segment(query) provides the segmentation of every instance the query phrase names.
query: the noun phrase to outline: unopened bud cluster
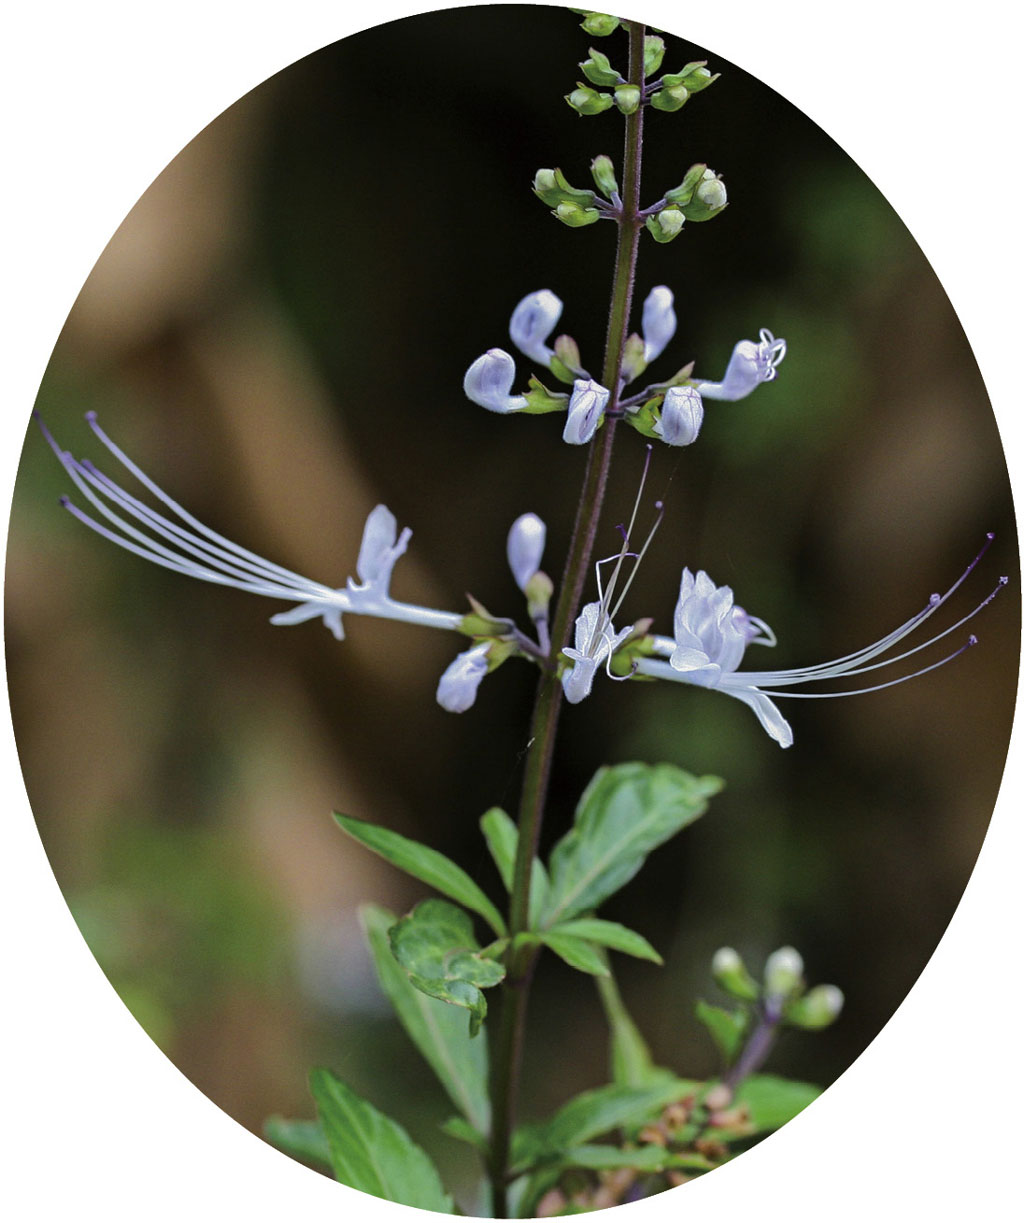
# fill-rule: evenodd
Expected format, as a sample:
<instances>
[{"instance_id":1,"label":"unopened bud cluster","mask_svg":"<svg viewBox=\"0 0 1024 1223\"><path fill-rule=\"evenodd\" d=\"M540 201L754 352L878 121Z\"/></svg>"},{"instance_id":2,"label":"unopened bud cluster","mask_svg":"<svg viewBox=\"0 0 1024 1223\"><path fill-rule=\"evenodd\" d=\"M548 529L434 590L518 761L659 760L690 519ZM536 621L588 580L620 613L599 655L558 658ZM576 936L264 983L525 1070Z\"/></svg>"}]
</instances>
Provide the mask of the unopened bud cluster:
<instances>
[{"instance_id":1,"label":"unopened bud cluster","mask_svg":"<svg viewBox=\"0 0 1024 1223\"><path fill-rule=\"evenodd\" d=\"M727 946L718 950L712 960L712 975L717 984L732 997L746 1004L753 1004L774 1022L805 1029L820 1029L828 1026L838 1018L844 1003L842 991L834 985L818 985L807 991L802 957L793 947L785 946L767 956L761 982L757 981L747 968L739 953Z\"/></svg>"}]
</instances>

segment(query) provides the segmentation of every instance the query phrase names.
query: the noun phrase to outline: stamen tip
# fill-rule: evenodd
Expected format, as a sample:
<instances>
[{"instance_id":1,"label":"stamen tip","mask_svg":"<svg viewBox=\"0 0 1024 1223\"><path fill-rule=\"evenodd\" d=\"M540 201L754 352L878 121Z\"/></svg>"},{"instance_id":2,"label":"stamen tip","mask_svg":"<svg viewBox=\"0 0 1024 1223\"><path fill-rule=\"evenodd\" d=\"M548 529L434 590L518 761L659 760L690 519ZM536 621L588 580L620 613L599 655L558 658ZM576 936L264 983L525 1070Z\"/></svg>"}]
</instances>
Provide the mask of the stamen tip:
<instances>
[{"instance_id":1,"label":"stamen tip","mask_svg":"<svg viewBox=\"0 0 1024 1223\"><path fill-rule=\"evenodd\" d=\"M656 510L661 511L664 507L664 502L661 500L657 500L654 504Z\"/></svg>"},{"instance_id":2,"label":"stamen tip","mask_svg":"<svg viewBox=\"0 0 1024 1223\"><path fill-rule=\"evenodd\" d=\"M968 646L972 646L978 644L978 640L977 635L971 634L968 639Z\"/></svg>"},{"instance_id":3,"label":"stamen tip","mask_svg":"<svg viewBox=\"0 0 1024 1223\"><path fill-rule=\"evenodd\" d=\"M934 606L935 605L941 602L941 596L937 593L933 593L929 599L930 604Z\"/></svg>"},{"instance_id":4,"label":"stamen tip","mask_svg":"<svg viewBox=\"0 0 1024 1223\"><path fill-rule=\"evenodd\" d=\"M60 505L64 508L69 508L70 504L70 498L66 495L61 495L59 499Z\"/></svg>"},{"instance_id":5,"label":"stamen tip","mask_svg":"<svg viewBox=\"0 0 1024 1223\"><path fill-rule=\"evenodd\" d=\"M88 423L92 424L96 422L97 418L97 414L96 410L90 410L85 413L85 419Z\"/></svg>"},{"instance_id":6,"label":"stamen tip","mask_svg":"<svg viewBox=\"0 0 1024 1223\"><path fill-rule=\"evenodd\" d=\"M1009 577L1004 575L1000 577L999 582L999 586L1006 586L1009 582Z\"/></svg>"},{"instance_id":7,"label":"stamen tip","mask_svg":"<svg viewBox=\"0 0 1024 1223\"><path fill-rule=\"evenodd\" d=\"M989 541L994 540L995 536L994 532L987 532L986 537Z\"/></svg>"}]
</instances>

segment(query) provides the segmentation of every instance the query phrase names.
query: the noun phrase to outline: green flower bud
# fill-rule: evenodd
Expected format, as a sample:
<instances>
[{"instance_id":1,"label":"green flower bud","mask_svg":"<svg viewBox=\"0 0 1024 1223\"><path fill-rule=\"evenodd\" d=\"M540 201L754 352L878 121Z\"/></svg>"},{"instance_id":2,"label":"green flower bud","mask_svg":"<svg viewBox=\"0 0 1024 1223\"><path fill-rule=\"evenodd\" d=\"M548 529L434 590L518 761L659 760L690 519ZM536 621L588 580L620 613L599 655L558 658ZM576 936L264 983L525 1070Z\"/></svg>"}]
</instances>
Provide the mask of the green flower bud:
<instances>
[{"instance_id":1,"label":"green flower bud","mask_svg":"<svg viewBox=\"0 0 1024 1223\"><path fill-rule=\"evenodd\" d=\"M587 79L597 86L616 86L625 80L620 73L612 67L608 58L605 54L590 47L589 52L590 58L579 65Z\"/></svg>"},{"instance_id":2,"label":"green flower bud","mask_svg":"<svg viewBox=\"0 0 1024 1223\"><path fill-rule=\"evenodd\" d=\"M659 70L665 53L665 44L663 39L656 35L646 35L644 45L644 68L645 76L650 77Z\"/></svg>"},{"instance_id":3,"label":"green flower bud","mask_svg":"<svg viewBox=\"0 0 1024 1223\"><path fill-rule=\"evenodd\" d=\"M681 230L685 219L682 211L674 207L666 207L654 215L647 218L645 223L647 228L657 242L662 243L668 242L675 238Z\"/></svg>"},{"instance_id":4,"label":"green flower bud","mask_svg":"<svg viewBox=\"0 0 1024 1223\"><path fill-rule=\"evenodd\" d=\"M578 82L577 88L569 95L565 99L569 105L581 115L586 116L599 114L613 106L613 99L610 94L598 92Z\"/></svg>"},{"instance_id":5,"label":"green flower bud","mask_svg":"<svg viewBox=\"0 0 1024 1223\"><path fill-rule=\"evenodd\" d=\"M618 193L619 189L612 160L606 155L602 154L594 158L591 164L591 172L598 189L608 196Z\"/></svg>"},{"instance_id":6,"label":"green flower bud","mask_svg":"<svg viewBox=\"0 0 1024 1223\"><path fill-rule=\"evenodd\" d=\"M636 112L641 102L641 90L637 85L625 84L616 88L614 92L614 103L623 115L630 115Z\"/></svg>"},{"instance_id":7,"label":"green flower bud","mask_svg":"<svg viewBox=\"0 0 1024 1223\"><path fill-rule=\"evenodd\" d=\"M682 85L662 87L651 96L651 105L656 109L669 113L679 111L689 98L689 91Z\"/></svg>"},{"instance_id":8,"label":"green flower bud","mask_svg":"<svg viewBox=\"0 0 1024 1223\"><path fill-rule=\"evenodd\" d=\"M585 32L595 37L601 37L609 35L617 29L621 20L613 16L591 11L575 9L574 11L585 15L581 26Z\"/></svg>"},{"instance_id":9,"label":"green flower bud","mask_svg":"<svg viewBox=\"0 0 1024 1223\"><path fill-rule=\"evenodd\" d=\"M639 335L633 332L627 339L623 350L622 371L627 383L632 381L640 375L646 367L644 339Z\"/></svg>"},{"instance_id":10,"label":"green flower bud","mask_svg":"<svg viewBox=\"0 0 1024 1223\"><path fill-rule=\"evenodd\" d=\"M698 186L703 180L707 167L705 163L698 163L691 166L680 185L665 193L665 197L668 202L680 206L689 204Z\"/></svg>"},{"instance_id":11,"label":"green flower bud","mask_svg":"<svg viewBox=\"0 0 1024 1223\"><path fill-rule=\"evenodd\" d=\"M791 1002L786 1008L784 1014L786 1021L796 1026L807 1029L820 1029L828 1026L838 1018L844 1003L844 996L838 987L831 985L821 985L812 989L803 997Z\"/></svg>"},{"instance_id":12,"label":"green flower bud","mask_svg":"<svg viewBox=\"0 0 1024 1223\"><path fill-rule=\"evenodd\" d=\"M578 189L571 186L559 168L537 170L532 188L534 192L544 203L553 208L563 202L572 203L585 208L594 204L595 194L591 189Z\"/></svg>"},{"instance_id":13,"label":"green flower bud","mask_svg":"<svg viewBox=\"0 0 1024 1223\"><path fill-rule=\"evenodd\" d=\"M525 587L528 611L531 620L546 619L553 591L553 583L550 577L539 569L529 580Z\"/></svg>"},{"instance_id":14,"label":"green flower bud","mask_svg":"<svg viewBox=\"0 0 1024 1223\"><path fill-rule=\"evenodd\" d=\"M786 998L798 991L803 985L803 961L799 953L793 947L785 946L772 953L766 960L764 978L766 994L772 997Z\"/></svg>"},{"instance_id":15,"label":"green flower bud","mask_svg":"<svg viewBox=\"0 0 1024 1223\"><path fill-rule=\"evenodd\" d=\"M573 203L565 202L559 204L554 210L554 214L562 222L570 227L582 227L594 223L599 219L600 215L596 208L583 208Z\"/></svg>"},{"instance_id":16,"label":"green flower bud","mask_svg":"<svg viewBox=\"0 0 1024 1223\"><path fill-rule=\"evenodd\" d=\"M704 221L720 213L727 203L727 192L723 181L713 170L705 169L701 179L697 185L691 200L681 206L686 219L693 222Z\"/></svg>"},{"instance_id":17,"label":"green flower bud","mask_svg":"<svg viewBox=\"0 0 1024 1223\"><path fill-rule=\"evenodd\" d=\"M676 74L665 74L661 79L660 83L664 88L684 87L690 94L699 92L706 88L719 78L719 74L711 74L706 67L706 61L695 61L685 65L681 72Z\"/></svg>"},{"instance_id":18,"label":"green flower bud","mask_svg":"<svg viewBox=\"0 0 1024 1223\"><path fill-rule=\"evenodd\" d=\"M756 982L747 969L740 955L732 947L723 947L718 950L713 957L711 969L714 980L726 992L738 999L745 1001L755 1001L759 996L760 991Z\"/></svg>"},{"instance_id":19,"label":"green flower bud","mask_svg":"<svg viewBox=\"0 0 1024 1223\"><path fill-rule=\"evenodd\" d=\"M556 340L554 346L555 357L570 373L570 377L563 380L572 382L582 371L581 357L578 344L573 338L567 335L560 335Z\"/></svg>"}]
</instances>

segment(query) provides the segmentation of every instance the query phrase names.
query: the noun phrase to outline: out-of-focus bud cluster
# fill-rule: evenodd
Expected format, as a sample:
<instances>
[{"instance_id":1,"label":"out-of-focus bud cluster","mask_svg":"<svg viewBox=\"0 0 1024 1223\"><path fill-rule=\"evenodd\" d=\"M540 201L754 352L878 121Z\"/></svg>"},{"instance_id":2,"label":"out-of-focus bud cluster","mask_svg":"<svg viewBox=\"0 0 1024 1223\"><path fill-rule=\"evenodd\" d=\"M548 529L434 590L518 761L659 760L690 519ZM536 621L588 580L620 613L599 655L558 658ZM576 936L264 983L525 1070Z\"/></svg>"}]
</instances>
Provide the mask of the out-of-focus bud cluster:
<instances>
[{"instance_id":1,"label":"out-of-focus bud cluster","mask_svg":"<svg viewBox=\"0 0 1024 1223\"><path fill-rule=\"evenodd\" d=\"M748 1004L756 1004L762 1013L774 1022L810 1030L827 1027L838 1018L844 1003L842 991L834 985L818 985L807 991L802 957L793 947L785 946L767 956L761 983L757 982L734 948L725 947L716 952L712 962L712 975L719 986L733 998Z\"/></svg>"}]
</instances>

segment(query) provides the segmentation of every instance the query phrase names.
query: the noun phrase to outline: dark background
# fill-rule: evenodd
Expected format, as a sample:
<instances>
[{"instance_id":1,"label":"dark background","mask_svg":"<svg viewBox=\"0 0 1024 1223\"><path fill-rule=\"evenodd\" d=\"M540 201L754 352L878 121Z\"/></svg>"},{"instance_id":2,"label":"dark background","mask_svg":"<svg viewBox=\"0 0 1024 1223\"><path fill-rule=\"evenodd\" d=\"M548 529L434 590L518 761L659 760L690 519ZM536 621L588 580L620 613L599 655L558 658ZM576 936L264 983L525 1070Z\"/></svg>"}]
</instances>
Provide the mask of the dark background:
<instances>
[{"instance_id":1,"label":"dark background","mask_svg":"<svg viewBox=\"0 0 1024 1223\"><path fill-rule=\"evenodd\" d=\"M648 489L666 500L667 517L622 612L669 632L681 565L704 568L779 633L780 646L749 665L786 667L836 658L889 632L958 575L989 529L997 542L955 607L967 612L1006 572L1012 587L975 625L982 644L952 666L907 685L847 701L786 703L797 743L783 753L740 703L684 686L597 683L592 698L563 718L547 838L559 836L595 767L622 759L666 760L728 780L708 816L663 850L606 910L651 938L667 967L621 963L622 987L659 1060L688 1075L714 1073L714 1053L691 1013L715 948L729 942L756 962L782 942L802 949L811 981L835 981L848 996L843 1020L826 1034L787 1036L772 1068L827 1084L855 1058L899 1004L941 936L970 872L996 795L1009 731L1018 649L1016 553L1006 470L984 388L951 306L914 241L861 172L802 114L722 58L669 37L666 70L705 56L723 78L677 115L650 115L643 193L652 201L700 160L725 175L731 206L666 247L643 241L637 288L673 287L681 326L655 377L695 357L700 376L720 378L733 343L767 325L791 346L777 381L739 404L710 404L700 443L686 451L656 450ZM518 610L503 543L511 519L530 508L549 522L548 568L559 573L585 456L561 443L557 418L496 417L464 401L460 379L475 355L507 342L507 316L524 293L549 286L567 303L562 325L599 366L614 236L612 226L567 231L528 191L537 167L558 165L580 186L595 153L620 157L621 119L614 113L581 121L564 103L591 40L565 10L491 6L415 17L351 38L289 67L216 120L157 179L109 245L71 314L44 382L39 406L65 446L101 460L81 413L95 407L105 428L173 495L225 535L314 578L339 585L353 569L365 513L382 500L416 533L394 583L399 597L455 610L469 589L496 612ZM277 604L177 578L109 547L59 511L63 472L31 431L15 495L8 566L8 665L16 731L30 798L57 877L95 955L134 1014L179 1067L232 1116L255 1130L269 1112L308 1115L307 1067L326 1062L405 1124L457 1175L468 1175L456 1144L432 1132L447 1106L377 995L354 915L365 899L408 908L423 890L346 842L329 816L337 808L429 841L499 891L476 825L491 804L514 807L535 675L513 663L486 681L474 710L456 718L433 703L437 677L460 645L446 634L350 617L340 646L317 624L284 630L266 624ZM604 1076L605 1036L590 983L551 962L535 994L524 1113L537 1116ZM613 551L639 482L642 443L621 431L601 547ZM623 35L599 44L622 62ZM973 1054L950 1048L950 1073Z\"/></svg>"}]
</instances>

